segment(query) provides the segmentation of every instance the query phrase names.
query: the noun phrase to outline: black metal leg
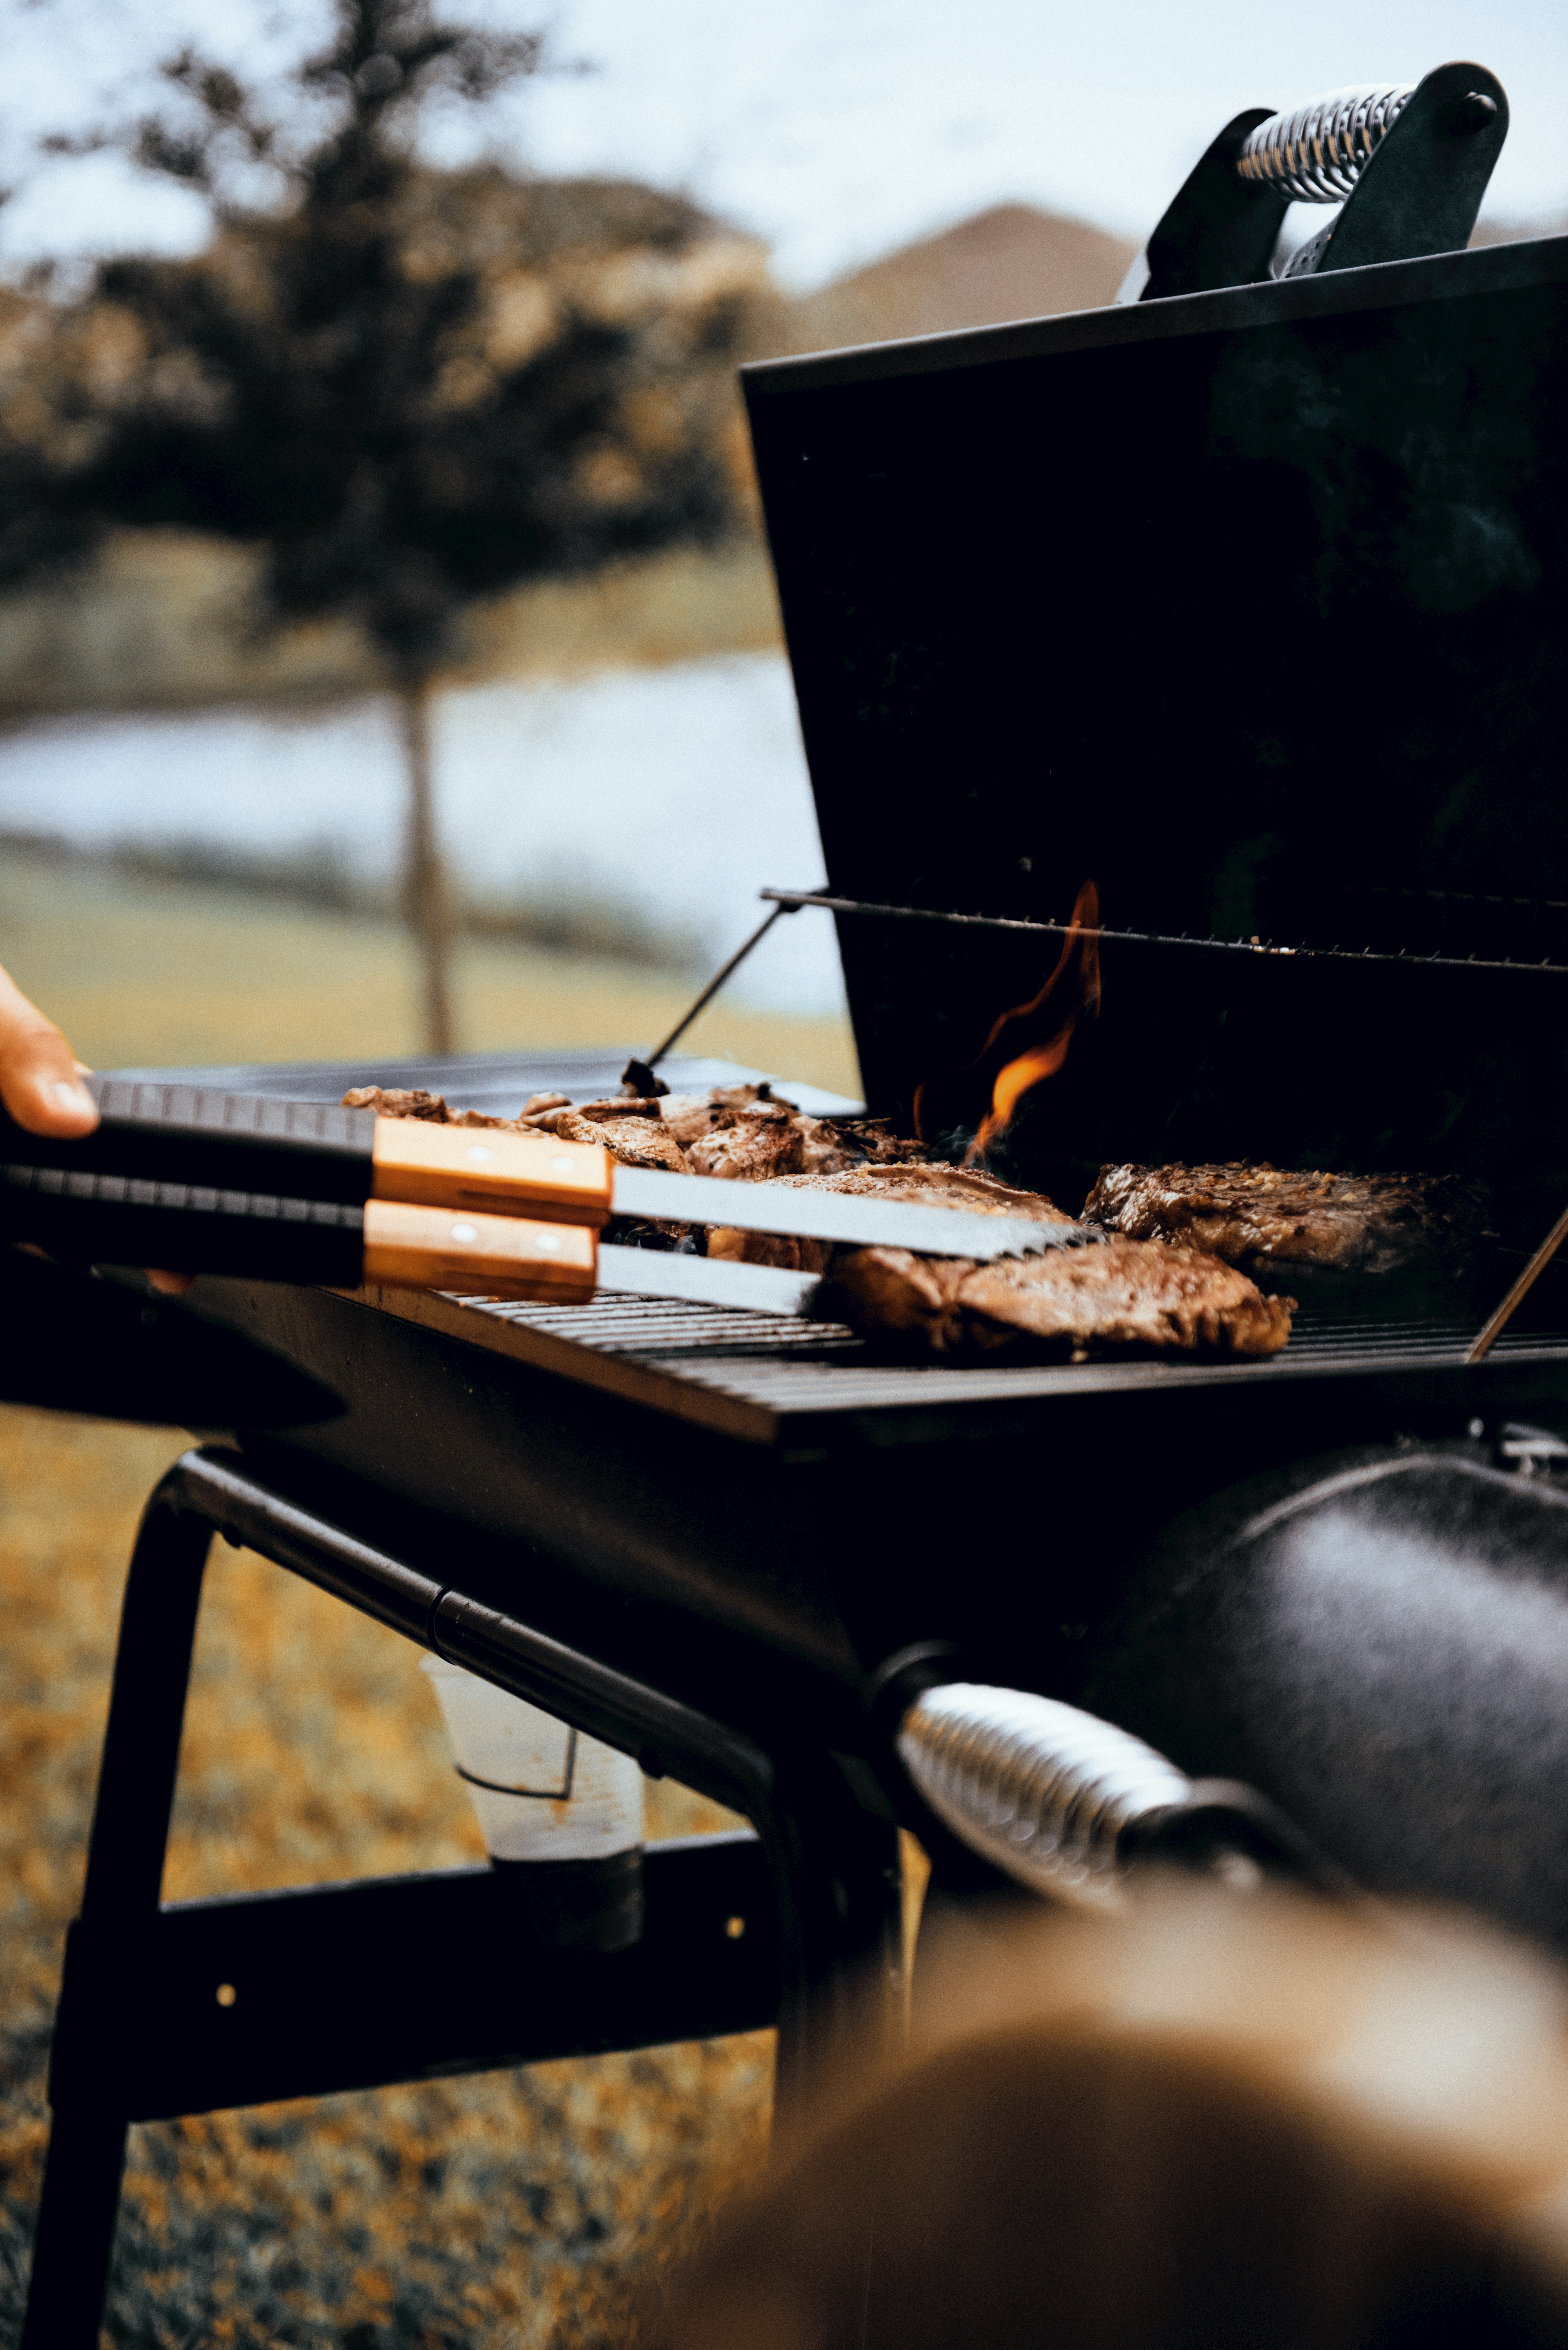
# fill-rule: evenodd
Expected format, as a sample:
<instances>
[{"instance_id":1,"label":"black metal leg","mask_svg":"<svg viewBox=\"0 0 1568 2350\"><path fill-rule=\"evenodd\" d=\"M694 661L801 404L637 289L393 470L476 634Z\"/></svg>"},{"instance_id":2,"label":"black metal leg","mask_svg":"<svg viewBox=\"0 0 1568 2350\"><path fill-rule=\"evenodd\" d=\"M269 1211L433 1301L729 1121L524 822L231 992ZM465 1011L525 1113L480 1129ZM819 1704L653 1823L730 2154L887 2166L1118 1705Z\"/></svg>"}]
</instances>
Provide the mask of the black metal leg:
<instances>
[{"instance_id":1,"label":"black metal leg","mask_svg":"<svg viewBox=\"0 0 1568 2350\"><path fill-rule=\"evenodd\" d=\"M79 1922L72 1929L57 2019L49 2091L53 2119L21 2350L96 2350L111 2255L129 2118L118 2025L125 2012L123 1988L144 1966L158 1918L161 1885L202 1582L213 1527L200 1517L181 1513L176 1498L161 1487L144 1515L128 1576ZM122 1995L108 2000L100 1971L109 1960Z\"/></svg>"},{"instance_id":2,"label":"black metal leg","mask_svg":"<svg viewBox=\"0 0 1568 2350\"><path fill-rule=\"evenodd\" d=\"M75 2105L57 2109L53 2115L44 2191L35 2240L27 2311L21 2339L22 2350L93 2350L98 2342L115 2233L129 2124L123 2116Z\"/></svg>"},{"instance_id":3,"label":"black metal leg","mask_svg":"<svg viewBox=\"0 0 1568 2350\"><path fill-rule=\"evenodd\" d=\"M781 1771L769 1808L755 1821L769 1861L779 1908L782 1973L775 2076L776 2109L782 2120L864 2038L867 2026L891 2029L898 2014L902 1965L901 1865L896 1821L869 1782L857 1788L834 1756L800 1757Z\"/></svg>"},{"instance_id":4,"label":"black metal leg","mask_svg":"<svg viewBox=\"0 0 1568 2350\"><path fill-rule=\"evenodd\" d=\"M81 1910L67 1942L50 2080L53 2123L22 2350L95 2350L111 2254L129 2122L403 2079L779 2025L778 2096L785 2116L877 2012L891 2019L902 1948L897 1825L867 1769L804 1741L786 1754L765 1754L742 1734L514 1620L448 1591L254 1481L233 1454L190 1453L148 1503L128 1578ZM160 1908L161 1887L203 1570L215 1527L383 1621L747 1813L758 1834L650 1847L645 1857L647 1926L640 1944L618 1952L565 1951L531 1931L527 1886L516 1873L480 1868ZM455 1939L475 1954L462 2011L410 2000L381 1956L398 1949L420 1980ZM311 2017L278 2008L276 1989L311 1975ZM527 1996L520 1998L515 1953L533 1940Z\"/></svg>"}]
</instances>

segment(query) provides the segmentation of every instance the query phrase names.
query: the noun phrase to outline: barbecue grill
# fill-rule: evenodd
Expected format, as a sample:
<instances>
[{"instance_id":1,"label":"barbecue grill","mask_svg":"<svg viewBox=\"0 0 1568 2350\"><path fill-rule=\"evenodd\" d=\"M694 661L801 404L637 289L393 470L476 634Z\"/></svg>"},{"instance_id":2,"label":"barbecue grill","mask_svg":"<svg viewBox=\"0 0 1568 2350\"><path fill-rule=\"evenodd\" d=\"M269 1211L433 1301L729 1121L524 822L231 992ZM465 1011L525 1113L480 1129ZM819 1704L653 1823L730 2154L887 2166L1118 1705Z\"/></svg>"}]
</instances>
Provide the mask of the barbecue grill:
<instances>
[{"instance_id":1,"label":"barbecue grill","mask_svg":"<svg viewBox=\"0 0 1568 2350\"><path fill-rule=\"evenodd\" d=\"M574 1308L204 1281L186 1312L274 1349L342 1400L343 1410L188 1456L153 1502L133 1571L87 1894L67 1966L55 2069L56 2134L39 2251L55 2343L88 2338L127 2117L779 2019L783 2094L830 2054L851 1974L896 1947L898 1820L916 1826L951 1898L1002 1883L917 1797L895 1743L910 1702L936 1683L988 1682L1096 1706L1179 1766L1248 1779L1363 1882L1454 1895L1568 1946L1568 1881L1541 1850L1568 1755L1554 1663L1568 1648L1558 1464L1568 1453L1568 1288L1548 1269L1483 1361L1467 1359L1477 1328L1568 1201L1568 806L1560 788L1568 553L1568 238L1252 283L1117 309L753 368L745 385L828 871L826 888L774 890L796 920L835 919L869 1106L944 1147L984 1117L997 1014L1036 995L1096 882L1103 999L1007 1134L1004 1170L1076 1208L1100 1160L1267 1157L1287 1165L1450 1170L1490 1187L1496 1235L1460 1274L1306 1280L1290 1347L1268 1361L914 1364L837 1326L624 1295ZM157 1886L201 1565L214 1528L746 1814L756 1836L648 1856L648 1929L637 1949L558 1967L545 1950L527 2025L484 1966L460 2017L412 1987L439 1918L467 1903L476 1948L517 1890L489 1874L159 1911ZM426 1084L463 1107L512 1109L532 1090L613 1091L625 1055L193 1073L200 1084L331 1101L350 1083ZM1444 1594L1446 1655L1467 1659L1460 1709L1423 1647L1426 1589ZM244 1987L304 1976L307 2009ZM1382 1673L1335 1677L1359 1635ZM711 1083L710 1065L667 1060L671 1087ZM1537 1664L1516 1703L1508 1674L1523 1644ZM1293 1575L1334 1604L1292 1613ZM216 1969L243 1996L213 2009Z\"/></svg>"}]
</instances>

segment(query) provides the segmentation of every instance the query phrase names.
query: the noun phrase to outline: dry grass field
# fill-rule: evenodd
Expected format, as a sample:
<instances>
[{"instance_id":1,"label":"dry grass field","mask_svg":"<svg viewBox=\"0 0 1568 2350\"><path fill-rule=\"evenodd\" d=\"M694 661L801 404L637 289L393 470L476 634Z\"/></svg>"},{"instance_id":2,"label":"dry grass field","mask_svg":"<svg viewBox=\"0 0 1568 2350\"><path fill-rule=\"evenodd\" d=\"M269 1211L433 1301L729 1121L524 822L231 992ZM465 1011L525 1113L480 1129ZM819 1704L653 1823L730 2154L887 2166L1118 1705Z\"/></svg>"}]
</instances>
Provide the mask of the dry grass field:
<instances>
[{"instance_id":1,"label":"dry grass field","mask_svg":"<svg viewBox=\"0 0 1568 2350\"><path fill-rule=\"evenodd\" d=\"M96 1066L394 1056L420 1051L416 972L404 935L392 922L340 914L234 889L136 878L0 845L0 962L67 1030L80 1057ZM474 1052L601 1045L648 1050L689 1004L698 987L677 973L471 938L458 948L455 996L461 1046ZM857 1096L858 1080L848 1023L753 1011L720 996L686 1035L681 1050L724 1057Z\"/></svg>"},{"instance_id":2,"label":"dry grass field","mask_svg":"<svg viewBox=\"0 0 1568 2350\"><path fill-rule=\"evenodd\" d=\"M274 2345L275 2350L533 2350L617 2343L628 2282L687 2239L721 2178L755 2161L766 2129L772 2036L742 2039L191 2119L135 2130L105 2343L143 2350ZM219 1548L208 1578L165 1893L169 1898L451 1864L478 1855L479 1842L412 1647L256 1559ZM176 1430L124 1430L15 1409L0 1411L0 1833L5 1850L0 1943L0 2344L16 2340L46 2127L43 2083L63 1932L78 1899L123 1572L142 1498L186 1440ZM396 931L211 890L154 887L15 858L0 870L0 960L64 1022L82 1055L99 1065L397 1053L414 1049L412 975ZM682 996L670 977L474 945L465 950L460 987L465 1041L474 1048L649 1041ZM854 1058L837 1027L720 1008L705 1017L698 1045L853 1091ZM725 1825L715 1807L663 1785L649 1789L651 1834Z\"/></svg>"}]
</instances>

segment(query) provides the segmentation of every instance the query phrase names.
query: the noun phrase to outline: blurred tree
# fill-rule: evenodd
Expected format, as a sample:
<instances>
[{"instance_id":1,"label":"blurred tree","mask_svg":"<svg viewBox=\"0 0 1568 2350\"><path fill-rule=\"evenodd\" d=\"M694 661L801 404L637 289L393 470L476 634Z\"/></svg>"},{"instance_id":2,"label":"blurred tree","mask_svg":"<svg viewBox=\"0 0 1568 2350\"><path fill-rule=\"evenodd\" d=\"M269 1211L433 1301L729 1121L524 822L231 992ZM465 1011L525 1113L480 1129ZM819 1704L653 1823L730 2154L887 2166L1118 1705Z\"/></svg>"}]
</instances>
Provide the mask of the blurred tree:
<instances>
[{"instance_id":1,"label":"blurred tree","mask_svg":"<svg viewBox=\"0 0 1568 2350\"><path fill-rule=\"evenodd\" d=\"M14 580L113 525L193 525L262 547L268 620L349 616L369 631L400 702L409 785L405 900L422 955L429 1048L452 1050L451 909L438 844L431 780L431 690L469 604L526 580L583 573L617 557L725 536L741 521L731 380L760 278L756 251L681 201L621 183L528 183L492 167L445 174L420 165L412 148L420 114L436 99L482 101L539 67L540 39L440 23L426 0L338 0L335 38L290 71L274 102L189 50L165 64L162 110L93 140L205 193L216 220L213 243L195 259L119 259L105 265L78 317L76 363L58 369L54 437L10 433L0 454L0 492L16 490L0 564Z\"/></svg>"}]
</instances>

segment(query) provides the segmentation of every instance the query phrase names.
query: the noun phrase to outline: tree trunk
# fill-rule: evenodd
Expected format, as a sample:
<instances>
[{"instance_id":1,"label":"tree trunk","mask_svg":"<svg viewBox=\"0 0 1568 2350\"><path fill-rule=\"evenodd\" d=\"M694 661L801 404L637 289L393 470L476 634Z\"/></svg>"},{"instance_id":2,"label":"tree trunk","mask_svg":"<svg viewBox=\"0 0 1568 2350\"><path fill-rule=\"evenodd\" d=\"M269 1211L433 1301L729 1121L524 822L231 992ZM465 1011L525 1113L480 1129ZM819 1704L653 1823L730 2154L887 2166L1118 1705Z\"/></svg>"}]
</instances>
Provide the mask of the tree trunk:
<instances>
[{"instance_id":1,"label":"tree trunk","mask_svg":"<svg viewBox=\"0 0 1568 2350\"><path fill-rule=\"evenodd\" d=\"M422 974L425 1050L443 1056L457 1050L451 999L452 921L450 898L437 837L431 765L431 685L428 675L420 675L400 685L400 698L409 788L404 877L405 914L420 955Z\"/></svg>"}]
</instances>

